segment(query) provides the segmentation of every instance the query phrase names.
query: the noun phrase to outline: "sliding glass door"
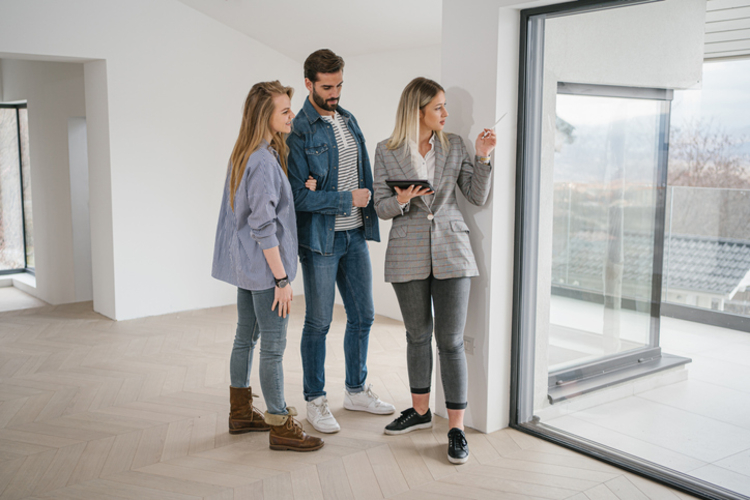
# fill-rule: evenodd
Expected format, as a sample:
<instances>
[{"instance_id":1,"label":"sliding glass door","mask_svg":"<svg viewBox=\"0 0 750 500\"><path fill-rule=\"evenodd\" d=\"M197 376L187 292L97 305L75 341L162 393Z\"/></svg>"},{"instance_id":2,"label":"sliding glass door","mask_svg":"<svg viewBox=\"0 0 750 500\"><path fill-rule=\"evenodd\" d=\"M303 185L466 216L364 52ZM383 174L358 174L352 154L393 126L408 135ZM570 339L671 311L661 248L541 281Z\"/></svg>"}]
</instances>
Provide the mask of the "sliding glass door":
<instances>
[{"instance_id":1,"label":"sliding glass door","mask_svg":"<svg viewBox=\"0 0 750 500\"><path fill-rule=\"evenodd\" d=\"M574 2L523 12L517 186L514 303L514 396L511 422L517 428L583 451L706 498L743 498L730 483L703 481L709 474L700 469L746 449L750 459L750 428L706 420L689 400L692 359L688 336L674 330L683 327L667 321L668 331L662 332L662 303L666 258L669 254L667 228L670 118L674 89L684 85L683 69L666 54L653 58L653 51L663 51L673 37L667 24L682 7L677 2L619 2ZM643 24L650 22L652 29L636 33ZM664 351L663 334L667 335L669 348Z\"/></svg>"}]
</instances>

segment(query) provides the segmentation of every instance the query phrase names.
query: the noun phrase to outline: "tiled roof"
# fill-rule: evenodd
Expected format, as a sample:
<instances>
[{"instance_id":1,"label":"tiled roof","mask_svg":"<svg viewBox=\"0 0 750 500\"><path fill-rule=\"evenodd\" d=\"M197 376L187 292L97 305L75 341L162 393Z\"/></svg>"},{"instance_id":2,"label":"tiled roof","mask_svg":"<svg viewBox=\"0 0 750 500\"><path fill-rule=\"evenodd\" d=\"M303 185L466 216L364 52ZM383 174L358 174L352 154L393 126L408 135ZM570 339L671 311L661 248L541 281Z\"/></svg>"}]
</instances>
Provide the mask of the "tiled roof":
<instances>
[{"instance_id":1,"label":"tiled roof","mask_svg":"<svg viewBox=\"0 0 750 500\"><path fill-rule=\"evenodd\" d=\"M727 295L735 289L750 271L750 241L696 236L674 235L664 243L664 270L669 272L668 283L670 289L679 289L723 295ZM553 282L567 275L569 284L578 279L589 281L603 276L606 247L606 242L601 233L581 232L570 239L571 259L566 270L567 252L563 251L553 256ZM623 282L644 285L650 283L653 261L653 235L626 233L624 241L624 269Z\"/></svg>"}]
</instances>

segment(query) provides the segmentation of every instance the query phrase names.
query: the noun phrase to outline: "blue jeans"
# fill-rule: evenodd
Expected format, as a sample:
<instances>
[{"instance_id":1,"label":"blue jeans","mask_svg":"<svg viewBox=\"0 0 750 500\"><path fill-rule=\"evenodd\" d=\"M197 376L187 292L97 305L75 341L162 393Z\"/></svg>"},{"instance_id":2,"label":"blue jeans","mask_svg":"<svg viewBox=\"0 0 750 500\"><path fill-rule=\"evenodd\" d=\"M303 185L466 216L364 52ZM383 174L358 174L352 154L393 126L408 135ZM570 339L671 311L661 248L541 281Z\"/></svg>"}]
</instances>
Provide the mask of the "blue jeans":
<instances>
[{"instance_id":1,"label":"blue jeans","mask_svg":"<svg viewBox=\"0 0 750 500\"><path fill-rule=\"evenodd\" d=\"M304 278L306 313L301 342L301 354L304 376L304 396L307 402L325 394L325 372L326 338L331 323L335 296L335 288L337 284L344 303L347 319L344 340L345 363L346 367L345 384L348 391L354 393L363 391L367 374L366 363L370 330L374 320L374 307L372 293L372 272L369 253L363 229L359 229L335 232L333 255L326 256L308 249L300 248L299 255Z\"/></svg>"},{"instance_id":2,"label":"blue jeans","mask_svg":"<svg viewBox=\"0 0 750 500\"><path fill-rule=\"evenodd\" d=\"M289 315L285 318L278 316L278 310L271 310L274 298L274 288L260 291L250 291L238 287L237 303L238 321L230 362L230 380L233 387L244 388L249 387L254 348L260 337L260 364L259 371L261 388L266 404L268 413L279 415L288 414L284 395L283 356L286 345L286 336Z\"/></svg>"}]
</instances>

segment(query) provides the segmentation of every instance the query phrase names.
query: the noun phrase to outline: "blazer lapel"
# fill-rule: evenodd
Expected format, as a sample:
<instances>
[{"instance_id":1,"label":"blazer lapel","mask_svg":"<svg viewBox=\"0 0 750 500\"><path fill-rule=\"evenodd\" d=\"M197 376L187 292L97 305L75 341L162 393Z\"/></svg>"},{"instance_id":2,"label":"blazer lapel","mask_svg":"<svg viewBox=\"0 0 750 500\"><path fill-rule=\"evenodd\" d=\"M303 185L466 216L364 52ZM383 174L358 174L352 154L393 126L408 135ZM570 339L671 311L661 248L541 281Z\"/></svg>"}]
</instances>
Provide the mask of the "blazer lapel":
<instances>
[{"instance_id":1,"label":"blazer lapel","mask_svg":"<svg viewBox=\"0 0 750 500\"><path fill-rule=\"evenodd\" d=\"M399 166L403 172L405 180L412 180L417 179L417 174L412 164L410 155L408 150L408 146L405 142L397 149L392 151L392 153L395 157Z\"/></svg>"}]
</instances>

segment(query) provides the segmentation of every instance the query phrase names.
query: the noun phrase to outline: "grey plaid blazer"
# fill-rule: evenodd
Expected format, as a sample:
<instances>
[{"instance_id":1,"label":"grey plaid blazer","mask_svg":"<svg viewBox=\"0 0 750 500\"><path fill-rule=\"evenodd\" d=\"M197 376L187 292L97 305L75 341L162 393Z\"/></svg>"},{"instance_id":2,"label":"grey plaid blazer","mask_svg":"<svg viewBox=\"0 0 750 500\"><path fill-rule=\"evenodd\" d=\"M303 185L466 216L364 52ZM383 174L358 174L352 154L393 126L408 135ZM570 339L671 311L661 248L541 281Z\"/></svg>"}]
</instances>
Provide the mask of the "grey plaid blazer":
<instances>
[{"instance_id":1,"label":"grey plaid blazer","mask_svg":"<svg viewBox=\"0 0 750 500\"><path fill-rule=\"evenodd\" d=\"M446 154L439 140L435 142L436 161L433 186L436 192L427 203L422 197L412 199L402 215L396 196L386 184L385 180L418 179L405 145L395 150L386 149L387 140L377 144L374 165L374 206L379 217L384 220L393 219L388 241L385 265L385 282L398 283L427 278L431 271L437 279L475 276L479 274L469 239L469 230L458 207L455 189L457 185L471 204L482 206L486 201L490 190L491 166L470 158L461 137L449 133L450 150Z\"/></svg>"}]
</instances>

